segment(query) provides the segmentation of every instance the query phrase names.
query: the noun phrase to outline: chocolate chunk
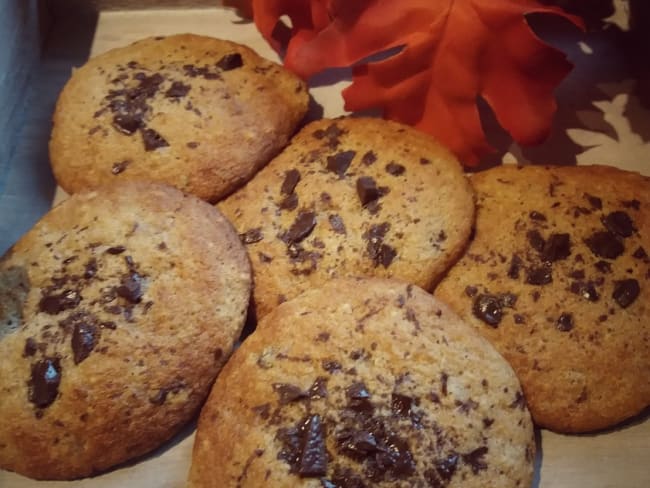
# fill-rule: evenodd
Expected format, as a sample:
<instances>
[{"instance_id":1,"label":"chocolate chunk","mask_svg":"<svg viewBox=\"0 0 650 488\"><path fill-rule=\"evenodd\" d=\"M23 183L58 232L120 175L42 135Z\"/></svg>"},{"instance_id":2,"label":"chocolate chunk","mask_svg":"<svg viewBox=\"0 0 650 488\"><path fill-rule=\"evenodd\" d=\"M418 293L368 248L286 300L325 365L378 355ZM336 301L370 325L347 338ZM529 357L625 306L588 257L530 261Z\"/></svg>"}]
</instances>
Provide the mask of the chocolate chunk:
<instances>
[{"instance_id":1,"label":"chocolate chunk","mask_svg":"<svg viewBox=\"0 0 650 488\"><path fill-rule=\"evenodd\" d=\"M174 81L170 87L165 93L165 96L169 98L181 98L187 95L191 88L191 86L183 83L179 81Z\"/></svg>"},{"instance_id":2,"label":"chocolate chunk","mask_svg":"<svg viewBox=\"0 0 650 488\"><path fill-rule=\"evenodd\" d=\"M431 164L431 160L428 159L423 157L424 158L420 158L420 164L423 165L427 165Z\"/></svg>"},{"instance_id":3,"label":"chocolate chunk","mask_svg":"<svg viewBox=\"0 0 650 488\"><path fill-rule=\"evenodd\" d=\"M404 166L393 161L391 161L385 168L388 173L394 176L398 176L402 175L405 171L406 169Z\"/></svg>"},{"instance_id":4,"label":"chocolate chunk","mask_svg":"<svg viewBox=\"0 0 650 488\"><path fill-rule=\"evenodd\" d=\"M127 167L129 164L129 160L124 160L119 162L113 163L111 170L112 175L117 175L125 171Z\"/></svg>"},{"instance_id":5,"label":"chocolate chunk","mask_svg":"<svg viewBox=\"0 0 650 488\"><path fill-rule=\"evenodd\" d=\"M284 198L279 204L279 209L291 211L297 208L299 204L299 200L297 194L291 193Z\"/></svg>"},{"instance_id":6,"label":"chocolate chunk","mask_svg":"<svg viewBox=\"0 0 650 488\"><path fill-rule=\"evenodd\" d=\"M356 151L345 151L343 152L339 152L334 155L327 158L327 169L332 172L336 173L340 177L338 178L343 178L353 159L356 154Z\"/></svg>"},{"instance_id":7,"label":"chocolate chunk","mask_svg":"<svg viewBox=\"0 0 650 488\"><path fill-rule=\"evenodd\" d=\"M390 228L390 224L386 222L379 224L373 224L367 232L362 236L368 240L367 251L375 266L382 265L387 268L390 265L397 254L394 248L383 243L383 240Z\"/></svg>"},{"instance_id":8,"label":"chocolate chunk","mask_svg":"<svg viewBox=\"0 0 650 488\"><path fill-rule=\"evenodd\" d=\"M149 402L155 405L159 406L164 404L169 393L169 391L164 388L160 388L153 396L149 397Z\"/></svg>"},{"instance_id":9,"label":"chocolate chunk","mask_svg":"<svg viewBox=\"0 0 650 488\"><path fill-rule=\"evenodd\" d=\"M595 287L593 282L583 282L580 281L576 282L572 282L570 286L570 292L580 295L584 298L592 302L595 302L599 300L600 296Z\"/></svg>"},{"instance_id":10,"label":"chocolate chunk","mask_svg":"<svg viewBox=\"0 0 650 488\"><path fill-rule=\"evenodd\" d=\"M594 264L595 268L602 273L607 274L612 272L612 270L611 263L601 260Z\"/></svg>"},{"instance_id":11,"label":"chocolate chunk","mask_svg":"<svg viewBox=\"0 0 650 488\"><path fill-rule=\"evenodd\" d=\"M550 266L546 264L539 267L527 269L526 283L534 285L543 285L548 284L552 282L552 270Z\"/></svg>"},{"instance_id":12,"label":"chocolate chunk","mask_svg":"<svg viewBox=\"0 0 650 488\"><path fill-rule=\"evenodd\" d=\"M472 309L474 316L493 327L497 327L502 319L502 304L499 298L493 295L485 294L480 294L475 298Z\"/></svg>"},{"instance_id":13,"label":"chocolate chunk","mask_svg":"<svg viewBox=\"0 0 650 488\"><path fill-rule=\"evenodd\" d=\"M363 155L362 159L362 163L367 166L374 164L377 160L377 156L376 155L373 151L368 151Z\"/></svg>"},{"instance_id":14,"label":"chocolate chunk","mask_svg":"<svg viewBox=\"0 0 650 488\"><path fill-rule=\"evenodd\" d=\"M543 214L539 212L535 211L531 211L529 214L530 219L536 221L542 222L547 220L546 216Z\"/></svg>"},{"instance_id":15,"label":"chocolate chunk","mask_svg":"<svg viewBox=\"0 0 650 488\"><path fill-rule=\"evenodd\" d=\"M340 362L333 360L323 360L321 365L324 370L331 374L341 370L342 366Z\"/></svg>"},{"instance_id":16,"label":"chocolate chunk","mask_svg":"<svg viewBox=\"0 0 650 488\"><path fill-rule=\"evenodd\" d=\"M96 326L90 323L77 322L74 328L71 341L74 363L78 364L88 357L97 344L99 338L98 335L99 331Z\"/></svg>"},{"instance_id":17,"label":"chocolate chunk","mask_svg":"<svg viewBox=\"0 0 650 488\"><path fill-rule=\"evenodd\" d=\"M621 204L626 208L631 208L635 210L640 210L640 201L636 199L631 200L627 201L622 201Z\"/></svg>"},{"instance_id":18,"label":"chocolate chunk","mask_svg":"<svg viewBox=\"0 0 650 488\"><path fill-rule=\"evenodd\" d=\"M337 214L330 214L328 217L329 222L332 229L335 233L346 235L346 229L342 218Z\"/></svg>"},{"instance_id":19,"label":"chocolate chunk","mask_svg":"<svg viewBox=\"0 0 650 488\"><path fill-rule=\"evenodd\" d=\"M507 273L510 278L514 279L518 279L520 275L520 271L524 264L521 258L517 254L513 254L509 268Z\"/></svg>"},{"instance_id":20,"label":"chocolate chunk","mask_svg":"<svg viewBox=\"0 0 650 488\"><path fill-rule=\"evenodd\" d=\"M143 296L142 283L143 279L141 275L134 271L131 271L130 273L122 277L120 286L116 288L117 295L125 299L131 303L135 304L140 302Z\"/></svg>"},{"instance_id":21,"label":"chocolate chunk","mask_svg":"<svg viewBox=\"0 0 650 488\"><path fill-rule=\"evenodd\" d=\"M602 209L602 200L598 197L590 195L585 193L584 195L585 197L589 202L592 207L592 208L600 210Z\"/></svg>"},{"instance_id":22,"label":"chocolate chunk","mask_svg":"<svg viewBox=\"0 0 650 488\"><path fill-rule=\"evenodd\" d=\"M499 298L500 302L503 307L514 308L515 305L518 299L518 295L511 293L503 293L499 295Z\"/></svg>"},{"instance_id":23,"label":"chocolate chunk","mask_svg":"<svg viewBox=\"0 0 650 488\"><path fill-rule=\"evenodd\" d=\"M409 417L411 414L411 408L413 403L413 399L408 396L396 393L391 394L391 408L393 413L399 416L405 417Z\"/></svg>"},{"instance_id":24,"label":"chocolate chunk","mask_svg":"<svg viewBox=\"0 0 650 488\"><path fill-rule=\"evenodd\" d=\"M119 131L127 135L131 135L135 133L139 128L143 126L142 114L138 113L118 113L113 116L113 126Z\"/></svg>"},{"instance_id":25,"label":"chocolate chunk","mask_svg":"<svg viewBox=\"0 0 650 488\"><path fill-rule=\"evenodd\" d=\"M326 451L324 431L321 423L321 419L319 415L310 415L302 426L303 435L301 441L301 449L298 470L299 475L303 477L316 477L325 476L327 469L327 462L328 456Z\"/></svg>"},{"instance_id":26,"label":"chocolate chunk","mask_svg":"<svg viewBox=\"0 0 650 488\"><path fill-rule=\"evenodd\" d=\"M377 199L381 196L378 188L377 188L375 180L372 177L364 176L357 179L356 184L357 193L359 197L362 206L365 206L369 203Z\"/></svg>"},{"instance_id":27,"label":"chocolate chunk","mask_svg":"<svg viewBox=\"0 0 650 488\"><path fill-rule=\"evenodd\" d=\"M445 484L450 481L454 474L456 470L459 459L459 454L452 452L444 458L436 461L435 464L435 470L438 476Z\"/></svg>"},{"instance_id":28,"label":"chocolate chunk","mask_svg":"<svg viewBox=\"0 0 650 488\"><path fill-rule=\"evenodd\" d=\"M317 378L309 389L308 394L309 398L313 399L318 398L326 398L328 394L326 386L327 382L327 378L322 376Z\"/></svg>"},{"instance_id":29,"label":"chocolate chunk","mask_svg":"<svg viewBox=\"0 0 650 488\"><path fill-rule=\"evenodd\" d=\"M624 251L624 246L611 231L600 231L594 233L584 241L594 255L608 259L617 259Z\"/></svg>"},{"instance_id":30,"label":"chocolate chunk","mask_svg":"<svg viewBox=\"0 0 650 488\"><path fill-rule=\"evenodd\" d=\"M635 279L628 279L615 282L615 288L612 297L618 304L621 308L626 308L636 300L640 293L640 287L638 281Z\"/></svg>"},{"instance_id":31,"label":"chocolate chunk","mask_svg":"<svg viewBox=\"0 0 650 488\"><path fill-rule=\"evenodd\" d=\"M237 53L230 53L223 56L216 64L217 67L223 71L228 71L239 68L243 66L243 62L242 57L240 53L236 52Z\"/></svg>"},{"instance_id":32,"label":"chocolate chunk","mask_svg":"<svg viewBox=\"0 0 650 488\"><path fill-rule=\"evenodd\" d=\"M469 297L475 297L478 292L478 288L474 286L468 285L465 289L465 294Z\"/></svg>"},{"instance_id":33,"label":"chocolate chunk","mask_svg":"<svg viewBox=\"0 0 650 488\"><path fill-rule=\"evenodd\" d=\"M77 307L82 299L82 295L76 290L67 289L59 294L44 295L39 302L39 307L40 311L51 315L55 315L63 311Z\"/></svg>"},{"instance_id":34,"label":"chocolate chunk","mask_svg":"<svg viewBox=\"0 0 650 488\"><path fill-rule=\"evenodd\" d=\"M630 237L636 229L635 228L632 220L628 214L622 211L615 211L602 218L603 225L612 233L622 237Z\"/></svg>"},{"instance_id":35,"label":"chocolate chunk","mask_svg":"<svg viewBox=\"0 0 650 488\"><path fill-rule=\"evenodd\" d=\"M526 235L529 243L533 249L537 250L538 252L542 252L544 248L545 244L545 240L537 230L529 230Z\"/></svg>"},{"instance_id":36,"label":"chocolate chunk","mask_svg":"<svg viewBox=\"0 0 650 488\"><path fill-rule=\"evenodd\" d=\"M111 247L106 250L106 253L114 255L117 255L123 253L126 249L124 246L120 245L119 246L115 246Z\"/></svg>"},{"instance_id":37,"label":"chocolate chunk","mask_svg":"<svg viewBox=\"0 0 650 488\"><path fill-rule=\"evenodd\" d=\"M571 251L570 235L565 233L561 234L554 233L550 235L543 247L542 254L542 259L547 262L552 262L565 259L570 255Z\"/></svg>"},{"instance_id":38,"label":"chocolate chunk","mask_svg":"<svg viewBox=\"0 0 650 488\"><path fill-rule=\"evenodd\" d=\"M150 128L146 128L141 131L144 144L145 148L145 151L152 151L160 148L169 146L169 144L159 133L154 130Z\"/></svg>"},{"instance_id":39,"label":"chocolate chunk","mask_svg":"<svg viewBox=\"0 0 650 488\"><path fill-rule=\"evenodd\" d=\"M261 227L250 229L243 233L239 234L240 240L243 244L252 244L261 241L264 237L262 232Z\"/></svg>"},{"instance_id":40,"label":"chocolate chunk","mask_svg":"<svg viewBox=\"0 0 650 488\"><path fill-rule=\"evenodd\" d=\"M309 395L298 387L294 385L282 383L274 383L272 386L274 391L279 397L279 404L284 405L296 401L304 399Z\"/></svg>"},{"instance_id":41,"label":"chocolate chunk","mask_svg":"<svg viewBox=\"0 0 650 488\"><path fill-rule=\"evenodd\" d=\"M296 218L294 222L286 233L282 237L283 241L288 244L295 244L300 242L310 235L316 225L316 214L313 212L309 212L301 211Z\"/></svg>"},{"instance_id":42,"label":"chocolate chunk","mask_svg":"<svg viewBox=\"0 0 650 488\"><path fill-rule=\"evenodd\" d=\"M349 399L358 400L369 399L371 395L368 391L367 388L363 382L357 382L349 386L346 390L346 394Z\"/></svg>"},{"instance_id":43,"label":"chocolate chunk","mask_svg":"<svg viewBox=\"0 0 650 488\"><path fill-rule=\"evenodd\" d=\"M290 195L294 192L295 188L300 180L301 176L299 171L296 169L292 169L285 172L285 178L282 184L281 189L281 193L286 195Z\"/></svg>"},{"instance_id":44,"label":"chocolate chunk","mask_svg":"<svg viewBox=\"0 0 650 488\"><path fill-rule=\"evenodd\" d=\"M33 337L30 337L26 339L26 340L23 352L23 356L26 357L34 356L37 351L38 347L36 341Z\"/></svg>"},{"instance_id":45,"label":"chocolate chunk","mask_svg":"<svg viewBox=\"0 0 650 488\"><path fill-rule=\"evenodd\" d=\"M564 312L560 315L557 321L556 326L557 330L564 332L567 332L573 329L574 326L572 314Z\"/></svg>"},{"instance_id":46,"label":"chocolate chunk","mask_svg":"<svg viewBox=\"0 0 650 488\"><path fill-rule=\"evenodd\" d=\"M478 474L482 470L487 470L487 464L483 458L487 453L489 449L485 446L476 449L466 454L462 454L462 458L464 462L470 465L472 470L473 474Z\"/></svg>"},{"instance_id":47,"label":"chocolate chunk","mask_svg":"<svg viewBox=\"0 0 650 488\"><path fill-rule=\"evenodd\" d=\"M31 366L31 377L28 384L29 388L28 397L30 402L41 408L45 408L54 402L58 394L58 389L61 379L62 369L59 358L50 357L41 360Z\"/></svg>"},{"instance_id":48,"label":"chocolate chunk","mask_svg":"<svg viewBox=\"0 0 650 488\"><path fill-rule=\"evenodd\" d=\"M569 276L574 279L579 280L583 280L585 277L586 276L584 270L580 270L582 269L578 270L575 270L570 273Z\"/></svg>"},{"instance_id":49,"label":"chocolate chunk","mask_svg":"<svg viewBox=\"0 0 650 488\"><path fill-rule=\"evenodd\" d=\"M640 246L640 247L636 249L632 255L635 259L642 259L644 260L648 258L648 254L642 246Z\"/></svg>"},{"instance_id":50,"label":"chocolate chunk","mask_svg":"<svg viewBox=\"0 0 650 488\"><path fill-rule=\"evenodd\" d=\"M83 276L86 279L90 279L94 277L97 273L98 269L97 262L95 258L92 258L86 263Z\"/></svg>"}]
</instances>

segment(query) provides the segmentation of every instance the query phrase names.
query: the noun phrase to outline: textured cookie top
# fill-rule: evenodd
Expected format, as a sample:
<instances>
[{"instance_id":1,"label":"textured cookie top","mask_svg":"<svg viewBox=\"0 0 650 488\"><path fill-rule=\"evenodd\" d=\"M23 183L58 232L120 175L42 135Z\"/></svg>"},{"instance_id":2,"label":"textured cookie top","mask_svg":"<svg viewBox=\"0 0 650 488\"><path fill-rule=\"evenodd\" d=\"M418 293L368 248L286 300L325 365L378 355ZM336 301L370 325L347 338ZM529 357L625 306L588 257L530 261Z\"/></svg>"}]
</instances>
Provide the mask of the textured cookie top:
<instances>
[{"instance_id":1,"label":"textured cookie top","mask_svg":"<svg viewBox=\"0 0 650 488\"><path fill-rule=\"evenodd\" d=\"M312 290L283 304L261 320L260 326L239 348L219 376L200 416L188 486L194 487L371 487L380 486L403 487L423 486L444 487L529 487L532 480L534 445L532 423L516 376L504 359L485 341L444 305L419 288L398 282L376 279L334 279L318 290Z\"/></svg>"},{"instance_id":2,"label":"textured cookie top","mask_svg":"<svg viewBox=\"0 0 650 488\"><path fill-rule=\"evenodd\" d=\"M489 339L511 363L522 382L533 417L540 425L559 431L578 432L608 427L640 411L650 403L650 258L650 178L600 166L576 167L521 167L503 166L476 175L471 179L477 195L477 217L475 237L467 252L436 290L436 295L446 301L466 320Z\"/></svg>"},{"instance_id":3,"label":"textured cookie top","mask_svg":"<svg viewBox=\"0 0 650 488\"><path fill-rule=\"evenodd\" d=\"M307 109L308 95L305 84L280 66L260 57L247 47L227 41L189 34L150 38L96 56L74 72L60 95L54 116L54 124L50 142L50 158L57 181L69 193L123 179L148 179L166 183L214 202L244 183L285 145Z\"/></svg>"},{"instance_id":4,"label":"textured cookie top","mask_svg":"<svg viewBox=\"0 0 650 488\"><path fill-rule=\"evenodd\" d=\"M36 478L69 478L89 475L151 450L169 437L195 413L207 395L213 379L229 355L244 323L252 278L246 253L229 223L209 204L164 185L130 182L75 195L52 210L25 235L0 262L0 417L8 421L0 422L0 467Z\"/></svg>"},{"instance_id":5,"label":"textured cookie top","mask_svg":"<svg viewBox=\"0 0 650 488\"><path fill-rule=\"evenodd\" d=\"M433 286L461 251L467 240L473 223L474 206L471 188L455 158L431 138L411 128L379 119L342 118L316 121L304 127L287 148L243 188L222 202L219 207L235 225L248 249L255 276L255 299L258 316L262 316L283 301L337 276L362 275L399 278L427 289Z\"/></svg>"}]
</instances>

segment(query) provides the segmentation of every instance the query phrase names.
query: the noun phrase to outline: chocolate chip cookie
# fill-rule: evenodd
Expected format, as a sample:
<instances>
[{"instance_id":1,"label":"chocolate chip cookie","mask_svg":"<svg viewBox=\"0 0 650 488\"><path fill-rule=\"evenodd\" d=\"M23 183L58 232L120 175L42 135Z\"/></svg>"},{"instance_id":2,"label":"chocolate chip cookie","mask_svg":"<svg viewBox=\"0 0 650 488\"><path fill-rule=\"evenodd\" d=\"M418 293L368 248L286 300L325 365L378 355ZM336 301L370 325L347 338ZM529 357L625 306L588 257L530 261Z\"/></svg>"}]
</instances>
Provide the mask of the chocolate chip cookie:
<instances>
[{"instance_id":1,"label":"chocolate chip cookie","mask_svg":"<svg viewBox=\"0 0 650 488\"><path fill-rule=\"evenodd\" d=\"M522 487L531 486L535 451L532 424L521 389L513 370L488 342L462 321L449 308L418 287L391 279L335 279L279 306L261 320L260 327L239 347L220 375L200 415L188 485L193 488L222 487L415 487Z\"/></svg>"},{"instance_id":2,"label":"chocolate chip cookie","mask_svg":"<svg viewBox=\"0 0 650 488\"><path fill-rule=\"evenodd\" d=\"M513 366L521 381L534 419L539 425L561 432L584 432L609 427L639 412L650 404L650 309L650 178L612 168L597 166L567 167L520 167L504 166L474 175L472 180L477 196L477 219L475 236L466 253L434 293L447 302L466 320L492 342Z\"/></svg>"},{"instance_id":3,"label":"chocolate chip cookie","mask_svg":"<svg viewBox=\"0 0 650 488\"><path fill-rule=\"evenodd\" d=\"M244 183L284 146L307 110L308 94L304 83L279 65L262 58L245 46L223 40L189 34L149 38L95 57L75 71L63 90L57 103L50 143L50 157L53 170L59 185L69 193L119 180L147 179L166 183L210 201L216 201Z\"/></svg>"},{"instance_id":4,"label":"chocolate chip cookie","mask_svg":"<svg viewBox=\"0 0 650 488\"><path fill-rule=\"evenodd\" d=\"M457 160L431 138L411 128L379 119L357 118L314 121L302 129L288 147L243 188L220 203L219 207L235 225L248 249L255 276L255 303L258 316L263 316L280 303L334 277L356 275L396 277L430 290L461 252L469 237L474 215L473 194Z\"/></svg>"},{"instance_id":5,"label":"chocolate chip cookie","mask_svg":"<svg viewBox=\"0 0 650 488\"><path fill-rule=\"evenodd\" d=\"M125 182L77 194L53 209L24 236L0 262L0 418L0 467L37 479L67 479L88 476L145 453L167 440L199 410L218 371L227 359L243 327L251 286L251 275L246 253L230 223L211 205L168 186L141 182Z\"/></svg>"}]
</instances>

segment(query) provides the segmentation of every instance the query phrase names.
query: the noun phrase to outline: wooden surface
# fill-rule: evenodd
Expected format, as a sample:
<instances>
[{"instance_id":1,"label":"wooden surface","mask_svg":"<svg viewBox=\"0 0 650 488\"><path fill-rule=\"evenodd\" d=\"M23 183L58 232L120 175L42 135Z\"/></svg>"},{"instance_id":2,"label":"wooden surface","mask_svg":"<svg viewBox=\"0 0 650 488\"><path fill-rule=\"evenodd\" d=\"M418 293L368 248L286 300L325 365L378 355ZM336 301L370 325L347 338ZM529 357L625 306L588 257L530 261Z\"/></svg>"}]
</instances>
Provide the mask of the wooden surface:
<instances>
[{"instance_id":1,"label":"wooden surface","mask_svg":"<svg viewBox=\"0 0 650 488\"><path fill-rule=\"evenodd\" d=\"M635 80L620 66L615 49L600 33L587 36L578 42L575 37L560 39L570 53L592 52L586 56L575 55L581 60L586 57L590 63L578 64L574 73L560 91L560 116L556 122L556 137L573 142L572 150L567 155L565 146L552 141L532 152L521 149L507 141L501 143L497 157L507 161L592 164L597 163L609 164L650 174L650 113L636 102L634 92ZM647 413L610 432L590 435L565 436L543 431L539 433L539 457L534 488L650 488L650 423ZM92 49L92 55L126 44L144 36L191 32L225 38L250 45L264 56L277 60L277 56L262 40L252 24L244 23L229 11L217 9L188 11L104 12L100 16ZM72 482L36 482L14 474L0 471L0 487L15 488L63 487L78 488L139 487L148 488L183 487L189 465L194 429L190 426L176 438L145 459L94 478ZM343 113L340 90L346 83L346 72L320 76L312 82L312 93L326 117ZM603 70L620 70L607 74L607 82L602 81ZM583 99L587 93L598 93L591 101ZM534 159L534 154L541 154L539 161Z\"/></svg>"}]
</instances>

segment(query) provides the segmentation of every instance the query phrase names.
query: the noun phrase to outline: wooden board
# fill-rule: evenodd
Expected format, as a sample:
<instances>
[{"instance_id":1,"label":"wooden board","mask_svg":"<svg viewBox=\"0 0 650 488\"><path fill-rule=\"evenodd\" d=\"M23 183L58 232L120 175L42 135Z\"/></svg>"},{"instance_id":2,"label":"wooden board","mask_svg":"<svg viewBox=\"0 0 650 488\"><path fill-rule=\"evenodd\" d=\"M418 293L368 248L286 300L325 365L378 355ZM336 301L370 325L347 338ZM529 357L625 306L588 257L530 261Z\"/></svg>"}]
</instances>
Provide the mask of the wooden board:
<instances>
[{"instance_id":1,"label":"wooden board","mask_svg":"<svg viewBox=\"0 0 650 488\"><path fill-rule=\"evenodd\" d=\"M537 468L534 488L588 487L593 488L650 488L650 422L646 414L606 433L575 436L558 435L547 431L539 432ZM579 164L604 163L650 174L650 113L638 105L629 93L634 81L622 73L619 85L609 84L601 87L605 97L594 105L592 113L583 111L580 115L584 123L582 127L572 128L562 120L556 121L557 130L573 130L573 141L585 150L575 155ZM94 55L111 48L121 46L145 36L190 32L229 39L249 45L268 58L278 60L277 55L269 48L251 23L242 22L231 11L216 8L199 10L103 12L100 16L92 50ZM189 468L193 437L193 426L188 426L180 435L146 458L97 477L73 482L36 482L11 473L0 471L0 488L106 488L113 487L170 488L183 486ZM311 90L313 97L323 108L323 116L335 116L344 113L339 91L347 84L344 71L319 76ZM596 67L580 65L561 91L560 105L568 106L567 112L577 108L576 95L591 81L589 76ZM591 39L591 44L575 48L592 52L598 64L598 71L612 68L611 48L598 39ZM514 143L500 156L507 162L528 160ZM601 49L609 55L601 59L596 58ZM600 119L607 121L608 127L604 131ZM634 123L627 117L631 112L635 117ZM546 162L558 162L548 157ZM558 153L556 158L566 156Z\"/></svg>"}]
</instances>

